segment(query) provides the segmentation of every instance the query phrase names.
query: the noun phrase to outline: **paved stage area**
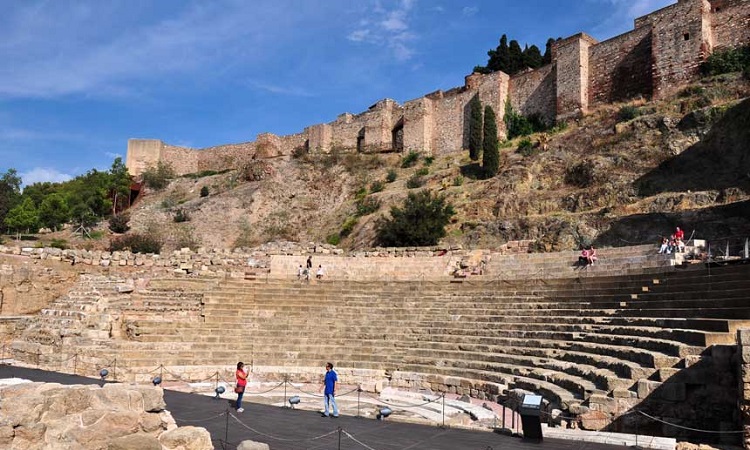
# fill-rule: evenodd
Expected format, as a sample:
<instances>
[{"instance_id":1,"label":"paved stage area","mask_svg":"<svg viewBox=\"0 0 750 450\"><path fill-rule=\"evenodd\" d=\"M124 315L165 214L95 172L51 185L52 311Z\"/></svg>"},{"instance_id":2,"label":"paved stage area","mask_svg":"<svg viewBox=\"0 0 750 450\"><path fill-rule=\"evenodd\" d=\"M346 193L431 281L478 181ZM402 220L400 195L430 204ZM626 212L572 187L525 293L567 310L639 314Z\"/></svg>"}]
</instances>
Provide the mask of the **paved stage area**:
<instances>
[{"instance_id":1,"label":"paved stage area","mask_svg":"<svg viewBox=\"0 0 750 450\"><path fill-rule=\"evenodd\" d=\"M546 439L542 442L527 442L520 439L489 432L454 429L443 429L433 426L401 423L387 420L383 421L344 416L337 419L325 418L314 412L282 408L244 401L244 413L236 413L229 400L165 390L164 396L168 409L181 427L190 425L204 427L210 432L216 449L234 450L241 441L248 439L268 443L272 450L330 449L363 450L507 450L535 449L556 450L623 450L629 447L567 440ZM54 382L64 384L101 384L99 380L77 376L7 365L0 365L0 378L20 378L43 382Z\"/></svg>"}]
</instances>

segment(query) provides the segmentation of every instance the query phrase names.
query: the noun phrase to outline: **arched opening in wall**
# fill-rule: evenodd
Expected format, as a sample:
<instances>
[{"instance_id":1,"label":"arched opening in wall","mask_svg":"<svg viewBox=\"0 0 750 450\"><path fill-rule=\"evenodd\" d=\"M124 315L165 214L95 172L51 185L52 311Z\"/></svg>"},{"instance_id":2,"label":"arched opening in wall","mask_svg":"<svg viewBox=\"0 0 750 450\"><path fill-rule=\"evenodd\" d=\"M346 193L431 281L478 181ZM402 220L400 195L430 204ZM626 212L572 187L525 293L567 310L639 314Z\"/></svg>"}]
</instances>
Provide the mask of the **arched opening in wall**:
<instances>
[{"instance_id":1,"label":"arched opening in wall","mask_svg":"<svg viewBox=\"0 0 750 450\"><path fill-rule=\"evenodd\" d=\"M363 128L359 130L357 137L357 142L356 144L357 152L360 153L364 152L365 138L365 129L363 126Z\"/></svg>"},{"instance_id":2,"label":"arched opening in wall","mask_svg":"<svg viewBox=\"0 0 750 450\"><path fill-rule=\"evenodd\" d=\"M128 204L128 207L132 206L138 198L141 192L142 187L142 183L140 182L132 182L130 186L130 192Z\"/></svg>"},{"instance_id":3,"label":"arched opening in wall","mask_svg":"<svg viewBox=\"0 0 750 450\"><path fill-rule=\"evenodd\" d=\"M395 126L392 130L392 150L395 152L403 152L404 148L404 121L403 117L398 120Z\"/></svg>"}]
</instances>

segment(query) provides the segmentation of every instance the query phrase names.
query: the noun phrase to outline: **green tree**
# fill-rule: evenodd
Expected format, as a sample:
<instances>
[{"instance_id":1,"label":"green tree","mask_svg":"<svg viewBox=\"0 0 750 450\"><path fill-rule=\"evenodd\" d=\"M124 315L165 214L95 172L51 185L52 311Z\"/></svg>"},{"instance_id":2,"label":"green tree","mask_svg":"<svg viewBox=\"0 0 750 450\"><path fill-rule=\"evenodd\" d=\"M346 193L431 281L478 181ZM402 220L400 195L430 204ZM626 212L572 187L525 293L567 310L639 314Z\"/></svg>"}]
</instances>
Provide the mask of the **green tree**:
<instances>
[{"instance_id":1,"label":"green tree","mask_svg":"<svg viewBox=\"0 0 750 450\"><path fill-rule=\"evenodd\" d=\"M130 190L131 178L127 168L123 162L121 157L116 157L109 172L110 179L107 187L109 198L112 203L112 214L114 215L128 207L130 199Z\"/></svg>"},{"instance_id":2,"label":"green tree","mask_svg":"<svg viewBox=\"0 0 750 450\"><path fill-rule=\"evenodd\" d=\"M482 145L482 121L483 119L481 102L478 95L472 98L470 102L470 112L469 135L469 150L471 161L477 161L481 155Z\"/></svg>"},{"instance_id":3,"label":"green tree","mask_svg":"<svg viewBox=\"0 0 750 450\"><path fill-rule=\"evenodd\" d=\"M550 64L552 61L552 45L553 45L555 41L553 38L549 38L546 43L545 48L545 52L542 59L542 63L543 65Z\"/></svg>"},{"instance_id":4,"label":"green tree","mask_svg":"<svg viewBox=\"0 0 750 450\"><path fill-rule=\"evenodd\" d=\"M68 221L69 217L69 211L67 203L64 197L58 193L53 193L44 198L38 210L39 222L41 226L56 230L62 225Z\"/></svg>"},{"instance_id":5,"label":"green tree","mask_svg":"<svg viewBox=\"0 0 750 450\"><path fill-rule=\"evenodd\" d=\"M523 64L527 67L535 69L541 67L543 64L543 57L539 49L536 45L531 45L530 47L526 47L523 52Z\"/></svg>"},{"instance_id":6,"label":"green tree","mask_svg":"<svg viewBox=\"0 0 750 450\"><path fill-rule=\"evenodd\" d=\"M519 43L515 40L511 40L509 46L509 57L508 74L514 74L521 70L525 68L524 61L523 52Z\"/></svg>"},{"instance_id":7,"label":"green tree","mask_svg":"<svg viewBox=\"0 0 750 450\"><path fill-rule=\"evenodd\" d=\"M174 177L175 173L171 166L160 160L155 167L150 167L145 170L142 175L143 180L146 186L155 190L160 190L165 188L169 183L170 179Z\"/></svg>"},{"instance_id":8,"label":"green tree","mask_svg":"<svg viewBox=\"0 0 750 450\"><path fill-rule=\"evenodd\" d=\"M485 108L484 117L483 152L483 160L482 165L485 176L489 178L497 174L499 167L499 145L497 133L496 115L492 107L488 104Z\"/></svg>"},{"instance_id":9,"label":"green tree","mask_svg":"<svg viewBox=\"0 0 750 450\"><path fill-rule=\"evenodd\" d=\"M12 208L6 215L4 223L11 230L19 233L22 232L36 232L38 229L38 213L33 201L29 198L25 198L22 203Z\"/></svg>"},{"instance_id":10,"label":"green tree","mask_svg":"<svg viewBox=\"0 0 750 450\"><path fill-rule=\"evenodd\" d=\"M10 168L0 177L0 223L4 223L5 217L12 208L17 205L20 200L20 187L22 182L21 177L17 175L17 170Z\"/></svg>"},{"instance_id":11,"label":"green tree","mask_svg":"<svg viewBox=\"0 0 750 450\"><path fill-rule=\"evenodd\" d=\"M390 219L381 218L376 224L377 242L384 246L413 246L436 245L445 234L445 227L455 213L452 205L448 204L444 196L434 195L428 189L417 193L409 193L402 207L393 206L390 211L391 215Z\"/></svg>"}]
</instances>

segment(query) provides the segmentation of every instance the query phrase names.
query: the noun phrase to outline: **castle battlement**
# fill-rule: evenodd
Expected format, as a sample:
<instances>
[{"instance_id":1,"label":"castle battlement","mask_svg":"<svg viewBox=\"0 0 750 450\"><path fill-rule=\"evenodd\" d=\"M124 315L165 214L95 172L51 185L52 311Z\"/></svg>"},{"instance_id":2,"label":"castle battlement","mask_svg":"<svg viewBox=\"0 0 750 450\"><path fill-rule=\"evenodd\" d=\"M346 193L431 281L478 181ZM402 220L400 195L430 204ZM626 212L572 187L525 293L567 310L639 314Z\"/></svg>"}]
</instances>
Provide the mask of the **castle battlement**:
<instances>
[{"instance_id":1,"label":"castle battlement","mask_svg":"<svg viewBox=\"0 0 750 450\"><path fill-rule=\"evenodd\" d=\"M132 139L128 141L126 164L131 174L138 176L146 168L160 161L170 164L178 174L240 167L253 158L287 156L296 150L327 153L334 149L367 153L415 151L430 155L439 155L460 151L468 147L468 104L476 96L496 111L500 136L505 137L504 113L506 100L522 115L538 114L550 123L581 116L597 105L639 98L663 98L696 78L702 61L713 51L750 44L750 0L680 0L674 4L635 19L633 30L600 42L583 32L555 42L552 49L552 63L537 69L524 71L511 76L501 72L468 75L463 86L444 91L438 90L401 104L391 99L380 100L359 114L343 113L332 122L308 126L301 133L285 136L262 133L255 142L222 145L199 150L173 146L156 139Z\"/></svg>"}]
</instances>

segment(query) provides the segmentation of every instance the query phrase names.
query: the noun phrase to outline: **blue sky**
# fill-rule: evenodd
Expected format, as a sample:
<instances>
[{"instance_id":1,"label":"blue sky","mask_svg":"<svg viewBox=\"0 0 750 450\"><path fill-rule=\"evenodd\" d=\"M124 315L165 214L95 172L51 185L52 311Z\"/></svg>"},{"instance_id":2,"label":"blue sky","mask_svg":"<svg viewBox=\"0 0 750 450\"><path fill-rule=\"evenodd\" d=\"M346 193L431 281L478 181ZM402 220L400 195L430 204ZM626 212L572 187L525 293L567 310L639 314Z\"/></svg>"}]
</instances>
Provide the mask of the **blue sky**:
<instances>
[{"instance_id":1,"label":"blue sky","mask_svg":"<svg viewBox=\"0 0 750 450\"><path fill-rule=\"evenodd\" d=\"M547 37L566 37L583 30L601 41L632 29L634 18L675 2L671 0L472 0L225 0L203 1L145 0L72 1L0 0L0 173L15 167L27 185L37 181L61 181L93 169L107 170L116 156L125 156L128 138L157 138L173 144L196 148L254 140L258 133L270 132L282 135L298 132L308 125L333 121L340 112L360 113L382 97L403 102L436 90L460 86L475 65L487 63L487 50L494 48L503 33L523 44L535 44L543 50Z\"/></svg>"}]
</instances>

